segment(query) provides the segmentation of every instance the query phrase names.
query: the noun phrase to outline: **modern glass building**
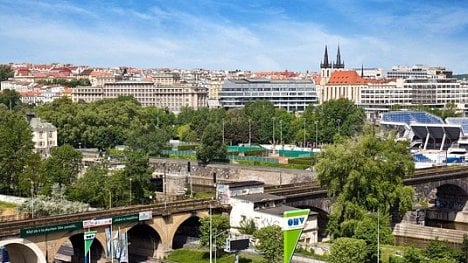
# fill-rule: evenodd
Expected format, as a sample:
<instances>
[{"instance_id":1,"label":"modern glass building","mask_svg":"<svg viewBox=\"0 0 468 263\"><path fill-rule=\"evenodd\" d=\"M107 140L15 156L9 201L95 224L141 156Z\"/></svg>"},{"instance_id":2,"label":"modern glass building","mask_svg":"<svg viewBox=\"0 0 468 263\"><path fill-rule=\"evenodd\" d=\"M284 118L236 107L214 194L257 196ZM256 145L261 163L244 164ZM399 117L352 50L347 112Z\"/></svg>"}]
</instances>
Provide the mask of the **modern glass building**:
<instances>
[{"instance_id":1,"label":"modern glass building","mask_svg":"<svg viewBox=\"0 0 468 263\"><path fill-rule=\"evenodd\" d=\"M222 89L219 93L219 99L221 106L228 109L244 107L247 102L259 100L267 100L272 102L275 107L284 109L289 112L303 112L309 104L318 104L318 98L315 83L311 80L280 80L258 79L247 79L235 80L225 79Z\"/></svg>"}]
</instances>

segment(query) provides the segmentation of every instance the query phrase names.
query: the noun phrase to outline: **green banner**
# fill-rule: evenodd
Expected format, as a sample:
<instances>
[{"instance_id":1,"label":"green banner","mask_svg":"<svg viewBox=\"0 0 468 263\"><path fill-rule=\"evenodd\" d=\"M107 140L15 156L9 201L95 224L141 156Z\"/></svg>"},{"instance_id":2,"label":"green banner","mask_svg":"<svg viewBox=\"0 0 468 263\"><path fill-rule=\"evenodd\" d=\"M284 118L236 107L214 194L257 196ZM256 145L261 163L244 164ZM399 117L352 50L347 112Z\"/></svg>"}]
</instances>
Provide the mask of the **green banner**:
<instances>
[{"instance_id":1,"label":"green banner","mask_svg":"<svg viewBox=\"0 0 468 263\"><path fill-rule=\"evenodd\" d=\"M283 213L284 223L283 227L284 247L284 263L290 263L295 250L299 239L308 217L309 213L310 213L310 209L300 209L296 210L287 211Z\"/></svg>"},{"instance_id":2,"label":"green banner","mask_svg":"<svg viewBox=\"0 0 468 263\"><path fill-rule=\"evenodd\" d=\"M88 231L84 233L84 252L85 258L88 253L95 238L97 231Z\"/></svg>"},{"instance_id":3,"label":"green banner","mask_svg":"<svg viewBox=\"0 0 468 263\"><path fill-rule=\"evenodd\" d=\"M20 236L23 237L31 236L36 235L40 235L57 232L66 231L71 231L82 228L82 223L83 222L79 221L78 222L74 222L70 223L57 225L36 227L30 228L24 228L20 230Z\"/></svg>"},{"instance_id":4,"label":"green banner","mask_svg":"<svg viewBox=\"0 0 468 263\"><path fill-rule=\"evenodd\" d=\"M112 220L112 224L118 224L130 222L138 222L139 220L139 214L132 214L128 215L113 217Z\"/></svg>"}]
</instances>

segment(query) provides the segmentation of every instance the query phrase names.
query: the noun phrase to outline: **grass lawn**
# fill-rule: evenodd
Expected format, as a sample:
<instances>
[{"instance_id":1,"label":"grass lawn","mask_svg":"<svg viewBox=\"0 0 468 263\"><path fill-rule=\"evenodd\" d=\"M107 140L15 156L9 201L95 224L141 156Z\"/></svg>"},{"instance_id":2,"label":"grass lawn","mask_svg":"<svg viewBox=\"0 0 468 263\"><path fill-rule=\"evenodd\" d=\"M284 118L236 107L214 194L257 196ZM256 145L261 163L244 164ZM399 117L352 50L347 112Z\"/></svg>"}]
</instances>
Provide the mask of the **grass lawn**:
<instances>
[{"instance_id":1,"label":"grass lawn","mask_svg":"<svg viewBox=\"0 0 468 263\"><path fill-rule=\"evenodd\" d=\"M0 201L0 209L15 208L16 208L17 205L13 203L11 203Z\"/></svg>"},{"instance_id":2,"label":"grass lawn","mask_svg":"<svg viewBox=\"0 0 468 263\"><path fill-rule=\"evenodd\" d=\"M172 252L168 257L167 262L186 263L186 262L195 263L205 263L209 262L209 253L207 250L185 249L179 249ZM261 263L263 259L259 256L247 254L241 254L239 261L241 263ZM221 256L217 257L217 262L222 263L230 263L234 262L234 254L227 254L225 253Z\"/></svg>"}]
</instances>

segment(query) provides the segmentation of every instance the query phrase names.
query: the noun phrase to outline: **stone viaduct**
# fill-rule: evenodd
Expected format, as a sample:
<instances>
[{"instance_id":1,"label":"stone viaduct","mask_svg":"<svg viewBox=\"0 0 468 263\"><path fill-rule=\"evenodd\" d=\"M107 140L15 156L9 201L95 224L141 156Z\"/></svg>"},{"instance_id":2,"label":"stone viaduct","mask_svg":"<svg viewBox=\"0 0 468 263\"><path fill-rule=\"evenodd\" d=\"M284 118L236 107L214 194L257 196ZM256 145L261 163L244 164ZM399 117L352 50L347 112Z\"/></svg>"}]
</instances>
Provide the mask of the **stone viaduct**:
<instances>
[{"instance_id":1,"label":"stone viaduct","mask_svg":"<svg viewBox=\"0 0 468 263\"><path fill-rule=\"evenodd\" d=\"M220 211L220 207L214 202L206 200L195 200L191 201L168 203L166 208L162 207L134 206L122 213L113 209L98 213L99 216L80 214L22 221L20 225L29 227L18 228L18 221L16 227L7 228L3 223L0 227L0 246L6 247L10 257L11 262L20 263L28 263L35 262L44 263L62 259L73 262L83 262L84 254L84 234L88 229L83 229L83 221L88 220L104 221L108 218L112 218L113 237L118 231L122 234L127 231L128 237L130 259L162 258L173 249L180 248L187 242L199 237L199 219L208 215L211 208ZM103 225L90 228L97 232L95 239L91 247L91 262L109 262L111 257L106 257L106 237L105 230L110 225ZM139 220L138 212L151 213L153 218Z\"/></svg>"}]
</instances>

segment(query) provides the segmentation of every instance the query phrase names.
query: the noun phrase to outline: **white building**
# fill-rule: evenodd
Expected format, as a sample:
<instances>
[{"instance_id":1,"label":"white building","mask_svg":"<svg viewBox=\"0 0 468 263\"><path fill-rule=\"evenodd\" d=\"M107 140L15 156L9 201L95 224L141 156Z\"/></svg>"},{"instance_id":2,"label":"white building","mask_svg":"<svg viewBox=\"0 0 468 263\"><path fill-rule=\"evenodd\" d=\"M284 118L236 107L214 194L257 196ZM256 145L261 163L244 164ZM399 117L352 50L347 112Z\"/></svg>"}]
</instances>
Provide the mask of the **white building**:
<instances>
[{"instance_id":1,"label":"white building","mask_svg":"<svg viewBox=\"0 0 468 263\"><path fill-rule=\"evenodd\" d=\"M232 79L226 79L220 92L219 93L219 98L221 106L228 109L244 107L246 103L258 100L267 100L272 102L275 107L284 109L289 112L303 112L309 104L317 104L318 101L315 84L312 80L280 80L258 79L242 79L238 80Z\"/></svg>"},{"instance_id":2,"label":"white building","mask_svg":"<svg viewBox=\"0 0 468 263\"><path fill-rule=\"evenodd\" d=\"M31 118L30 123L31 128L32 126L33 136L32 140L34 143L34 151L42 155L40 156L46 157L50 156L50 152L52 147L56 147L58 145L57 140L57 128L50 123L42 121L40 118Z\"/></svg>"},{"instance_id":3,"label":"white building","mask_svg":"<svg viewBox=\"0 0 468 263\"><path fill-rule=\"evenodd\" d=\"M284 197L263 193L256 193L258 194L239 195L231 198L230 205L231 203L230 223L234 233L241 227L241 222L249 220L253 220L257 229L273 225L277 225L283 228L287 225L286 220L283 216L284 212L289 211L297 210L297 208L291 207L284 204L285 200ZM318 229L317 220L318 214L314 212L310 212L301 236L299 242L303 245L311 245L318 242Z\"/></svg>"},{"instance_id":4,"label":"white building","mask_svg":"<svg viewBox=\"0 0 468 263\"><path fill-rule=\"evenodd\" d=\"M243 182L223 182L217 184L217 200L224 204L228 204L232 206L230 217L231 232L238 235L242 222L253 220L257 229L272 225L277 225L283 228L286 226L286 220L283 216L284 212L298 209L285 205L285 198L283 197L264 193L264 183L259 181L245 181ZM318 240L318 214L314 212L310 212L309 216L300 239L300 242L305 245L315 244Z\"/></svg>"}]
</instances>

